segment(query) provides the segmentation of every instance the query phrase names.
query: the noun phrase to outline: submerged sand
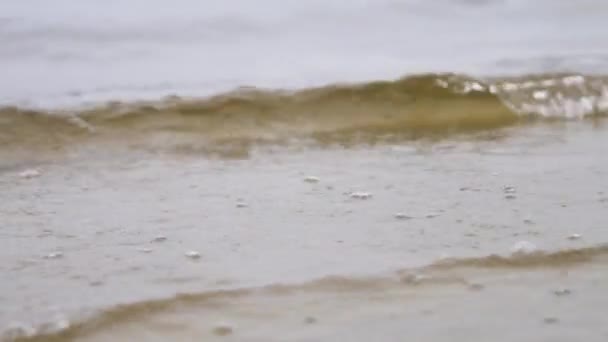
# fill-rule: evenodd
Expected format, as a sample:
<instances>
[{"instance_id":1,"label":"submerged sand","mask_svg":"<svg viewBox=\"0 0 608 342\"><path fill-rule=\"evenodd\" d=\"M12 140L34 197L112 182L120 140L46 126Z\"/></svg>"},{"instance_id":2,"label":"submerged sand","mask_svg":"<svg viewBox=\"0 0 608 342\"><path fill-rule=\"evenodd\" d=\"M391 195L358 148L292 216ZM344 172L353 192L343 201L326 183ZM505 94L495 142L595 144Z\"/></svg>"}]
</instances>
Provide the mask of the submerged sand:
<instances>
[{"instance_id":1,"label":"submerged sand","mask_svg":"<svg viewBox=\"0 0 608 342\"><path fill-rule=\"evenodd\" d=\"M43 157L29 156L0 172L0 321L6 340L75 341L191 341L198 340L269 341L403 341L515 341L604 341L608 338L605 289L608 284L605 219L608 206L608 132L599 121L529 125L478 135L461 135L433 141L409 141L341 147L265 146L248 150L244 159L212 158L194 153L161 152L111 144L83 143ZM456 262L445 268L428 265L469 258L475 262ZM494 253L507 258L493 265ZM518 243L524 259L511 248Z\"/></svg>"}]
</instances>

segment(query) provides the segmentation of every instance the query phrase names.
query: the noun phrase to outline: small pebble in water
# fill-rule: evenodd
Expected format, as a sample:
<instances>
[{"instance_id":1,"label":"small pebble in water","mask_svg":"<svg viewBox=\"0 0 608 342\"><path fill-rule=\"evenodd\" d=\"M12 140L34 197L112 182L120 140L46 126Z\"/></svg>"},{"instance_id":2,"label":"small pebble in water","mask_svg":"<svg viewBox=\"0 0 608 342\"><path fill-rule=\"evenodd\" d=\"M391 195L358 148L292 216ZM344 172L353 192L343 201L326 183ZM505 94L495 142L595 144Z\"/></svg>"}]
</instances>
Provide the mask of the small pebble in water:
<instances>
[{"instance_id":1,"label":"small pebble in water","mask_svg":"<svg viewBox=\"0 0 608 342\"><path fill-rule=\"evenodd\" d=\"M468 288L473 291L480 291L484 289L485 287L484 285L477 283L472 283L470 284L469 284Z\"/></svg>"},{"instance_id":2,"label":"small pebble in water","mask_svg":"<svg viewBox=\"0 0 608 342\"><path fill-rule=\"evenodd\" d=\"M308 176L304 178L304 181L308 183L317 183L321 180L317 177L313 176Z\"/></svg>"},{"instance_id":3,"label":"small pebble in water","mask_svg":"<svg viewBox=\"0 0 608 342\"><path fill-rule=\"evenodd\" d=\"M88 284L93 287L97 287L103 285L103 281L99 280L95 280L97 281L92 281Z\"/></svg>"},{"instance_id":4,"label":"small pebble in water","mask_svg":"<svg viewBox=\"0 0 608 342\"><path fill-rule=\"evenodd\" d=\"M317 319L315 317L309 316L305 318L304 322L307 324L313 324L317 322Z\"/></svg>"},{"instance_id":5,"label":"small pebble in water","mask_svg":"<svg viewBox=\"0 0 608 342\"><path fill-rule=\"evenodd\" d=\"M581 238L582 236L579 234L573 234L567 237L569 238L567 239L572 240L577 240Z\"/></svg>"},{"instance_id":6,"label":"small pebble in water","mask_svg":"<svg viewBox=\"0 0 608 342\"><path fill-rule=\"evenodd\" d=\"M571 290L566 288L561 288L563 289L558 289L553 291L554 295L559 296L566 296L571 294L572 292Z\"/></svg>"},{"instance_id":7,"label":"small pebble in water","mask_svg":"<svg viewBox=\"0 0 608 342\"><path fill-rule=\"evenodd\" d=\"M236 207L239 208L245 208L249 206L245 203L243 202L237 202Z\"/></svg>"},{"instance_id":8,"label":"small pebble in water","mask_svg":"<svg viewBox=\"0 0 608 342\"><path fill-rule=\"evenodd\" d=\"M512 200L518 198L514 195L510 194L508 195L507 196L506 194L505 199Z\"/></svg>"},{"instance_id":9,"label":"small pebble in water","mask_svg":"<svg viewBox=\"0 0 608 342\"><path fill-rule=\"evenodd\" d=\"M189 251L185 253L185 256L192 259L200 259L201 257L200 253L196 251Z\"/></svg>"},{"instance_id":10,"label":"small pebble in water","mask_svg":"<svg viewBox=\"0 0 608 342\"><path fill-rule=\"evenodd\" d=\"M48 259L58 259L63 257L63 253L61 252L52 252L48 254L43 258Z\"/></svg>"},{"instance_id":11,"label":"small pebble in water","mask_svg":"<svg viewBox=\"0 0 608 342\"><path fill-rule=\"evenodd\" d=\"M529 225L533 225L534 223L535 222L529 219L525 219L524 221L523 219L523 223Z\"/></svg>"},{"instance_id":12,"label":"small pebble in water","mask_svg":"<svg viewBox=\"0 0 608 342\"><path fill-rule=\"evenodd\" d=\"M398 213L394 215L395 217L396 218L400 220L407 220L412 219L412 217L407 215L403 213Z\"/></svg>"},{"instance_id":13,"label":"small pebble in water","mask_svg":"<svg viewBox=\"0 0 608 342\"><path fill-rule=\"evenodd\" d=\"M25 170L18 174L22 178L28 179L38 177L42 174L37 170L35 169L27 169L29 170Z\"/></svg>"},{"instance_id":14,"label":"small pebble in water","mask_svg":"<svg viewBox=\"0 0 608 342\"><path fill-rule=\"evenodd\" d=\"M165 236L160 235L156 237L151 240L151 242L163 242L167 240L167 237Z\"/></svg>"},{"instance_id":15,"label":"small pebble in water","mask_svg":"<svg viewBox=\"0 0 608 342\"><path fill-rule=\"evenodd\" d=\"M218 336L226 336L232 334L234 330L231 326L225 323L220 323L213 328L213 333Z\"/></svg>"},{"instance_id":16,"label":"small pebble in water","mask_svg":"<svg viewBox=\"0 0 608 342\"><path fill-rule=\"evenodd\" d=\"M546 324L555 324L559 322L559 319L554 317L547 317L543 319L543 322Z\"/></svg>"},{"instance_id":17,"label":"small pebble in water","mask_svg":"<svg viewBox=\"0 0 608 342\"><path fill-rule=\"evenodd\" d=\"M356 199L366 200L372 198L372 194L365 192L355 192L350 194L350 197Z\"/></svg>"},{"instance_id":18,"label":"small pebble in water","mask_svg":"<svg viewBox=\"0 0 608 342\"><path fill-rule=\"evenodd\" d=\"M536 245L528 241L519 241L513 245L511 249L512 255L517 256L531 255L537 253L538 249Z\"/></svg>"}]
</instances>

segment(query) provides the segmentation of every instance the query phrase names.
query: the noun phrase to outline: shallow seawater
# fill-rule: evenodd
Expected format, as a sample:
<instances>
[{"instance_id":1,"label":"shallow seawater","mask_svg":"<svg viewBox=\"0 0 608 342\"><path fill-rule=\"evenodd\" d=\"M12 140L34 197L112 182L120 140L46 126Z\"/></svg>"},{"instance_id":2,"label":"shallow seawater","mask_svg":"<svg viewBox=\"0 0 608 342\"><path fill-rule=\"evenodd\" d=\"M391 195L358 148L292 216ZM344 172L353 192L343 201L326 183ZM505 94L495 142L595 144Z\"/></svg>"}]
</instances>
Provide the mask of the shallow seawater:
<instances>
[{"instance_id":1,"label":"shallow seawater","mask_svg":"<svg viewBox=\"0 0 608 342\"><path fill-rule=\"evenodd\" d=\"M348 0L311 1L125 0L91 1L81 0L0 1L0 299L0 341L404 341L607 341L608 238L606 220L608 209L608 48L607 2L600 0Z\"/></svg>"},{"instance_id":2,"label":"shallow seawater","mask_svg":"<svg viewBox=\"0 0 608 342\"><path fill-rule=\"evenodd\" d=\"M218 158L192 153L169 153L93 142L58 151L46 162L0 173L2 227L0 321L9 336L32 335L35 340L129 341L135 339L188 341L201 338L227 338L241 341L366 339L399 340L408 336L417 340L448 341L456 336L481 340L569 340L568 336L596 341L605 339L603 292L606 282L605 212L608 207L607 131L601 122L544 123L503 129L492 134L464 134L437 140L418 140L370 145L309 147L260 145L242 158ZM490 256L497 254L507 258L495 264ZM446 268L439 265L447 260L461 260ZM568 296L555 295L565 287Z\"/></svg>"}]
</instances>

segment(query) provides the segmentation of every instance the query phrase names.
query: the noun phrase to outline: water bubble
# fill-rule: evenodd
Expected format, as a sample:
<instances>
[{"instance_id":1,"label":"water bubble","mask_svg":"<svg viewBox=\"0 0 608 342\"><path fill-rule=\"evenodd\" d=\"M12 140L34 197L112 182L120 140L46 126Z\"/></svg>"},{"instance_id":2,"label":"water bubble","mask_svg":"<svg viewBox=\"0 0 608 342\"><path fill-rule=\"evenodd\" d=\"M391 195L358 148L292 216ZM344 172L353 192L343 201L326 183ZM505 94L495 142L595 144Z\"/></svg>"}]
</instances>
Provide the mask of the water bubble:
<instances>
[{"instance_id":1,"label":"water bubble","mask_svg":"<svg viewBox=\"0 0 608 342\"><path fill-rule=\"evenodd\" d=\"M501 86L503 86L503 90L508 91L513 91L518 89L518 85L514 83L505 83Z\"/></svg>"},{"instance_id":2,"label":"water bubble","mask_svg":"<svg viewBox=\"0 0 608 342\"><path fill-rule=\"evenodd\" d=\"M508 194L512 194L517 192L516 191L515 187L511 186L504 186L503 188L503 192Z\"/></svg>"},{"instance_id":3,"label":"water bubble","mask_svg":"<svg viewBox=\"0 0 608 342\"><path fill-rule=\"evenodd\" d=\"M538 90L533 93L533 98L537 100L543 100L549 97L548 91L544 90Z\"/></svg>"},{"instance_id":4,"label":"water bubble","mask_svg":"<svg viewBox=\"0 0 608 342\"><path fill-rule=\"evenodd\" d=\"M27 169L18 174L21 178L30 179L32 178L39 177L41 174L38 170L34 169Z\"/></svg>"},{"instance_id":5,"label":"water bubble","mask_svg":"<svg viewBox=\"0 0 608 342\"><path fill-rule=\"evenodd\" d=\"M525 241L520 241L514 244L511 249L512 255L517 256L531 255L537 253L538 249L536 245L528 241L523 240Z\"/></svg>"},{"instance_id":6,"label":"water bubble","mask_svg":"<svg viewBox=\"0 0 608 342\"><path fill-rule=\"evenodd\" d=\"M43 258L47 259L58 259L63 257L63 253L58 251L56 252L52 252L48 254Z\"/></svg>"},{"instance_id":7,"label":"water bubble","mask_svg":"<svg viewBox=\"0 0 608 342\"><path fill-rule=\"evenodd\" d=\"M367 192L353 192L355 193L351 193L350 196L351 198L356 199L367 200L372 198L372 194Z\"/></svg>"},{"instance_id":8,"label":"water bubble","mask_svg":"<svg viewBox=\"0 0 608 342\"><path fill-rule=\"evenodd\" d=\"M469 87L470 87L471 90L481 92L481 91L485 91L485 87L481 84L477 82L472 82Z\"/></svg>"},{"instance_id":9,"label":"water bubble","mask_svg":"<svg viewBox=\"0 0 608 342\"><path fill-rule=\"evenodd\" d=\"M516 199L517 197L514 195L510 194L508 195L507 196L506 194L505 199L512 200Z\"/></svg>"},{"instance_id":10,"label":"water bubble","mask_svg":"<svg viewBox=\"0 0 608 342\"><path fill-rule=\"evenodd\" d=\"M44 324L40 325L37 330L37 334L43 335L54 334L70 327L70 321L61 314L57 314L53 320Z\"/></svg>"},{"instance_id":11,"label":"water bubble","mask_svg":"<svg viewBox=\"0 0 608 342\"><path fill-rule=\"evenodd\" d=\"M144 247L140 247L136 249L138 251L142 253L151 253L153 250L150 248Z\"/></svg>"},{"instance_id":12,"label":"water bubble","mask_svg":"<svg viewBox=\"0 0 608 342\"><path fill-rule=\"evenodd\" d=\"M317 183L321 180L317 177L313 176L308 176L304 178L304 181L308 183Z\"/></svg>"},{"instance_id":13,"label":"water bubble","mask_svg":"<svg viewBox=\"0 0 608 342\"><path fill-rule=\"evenodd\" d=\"M67 318L63 317L59 317L55 322L55 327L57 330L58 331L64 330L70 327L70 322Z\"/></svg>"},{"instance_id":14,"label":"water bubble","mask_svg":"<svg viewBox=\"0 0 608 342\"><path fill-rule=\"evenodd\" d=\"M569 76L565 77L562 79L562 83L567 86L577 85L580 84L584 83L585 79L583 76L579 75L572 75L574 76Z\"/></svg>"},{"instance_id":15,"label":"water bubble","mask_svg":"<svg viewBox=\"0 0 608 342\"><path fill-rule=\"evenodd\" d=\"M436 85L442 88L448 88L449 84L447 81L440 79L436 79L438 80L435 80Z\"/></svg>"},{"instance_id":16,"label":"water bubble","mask_svg":"<svg viewBox=\"0 0 608 342\"><path fill-rule=\"evenodd\" d=\"M201 257L200 253L196 251L189 251L185 253L185 256L191 259L200 259Z\"/></svg>"},{"instance_id":17,"label":"water bubble","mask_svg":"<svg viewBox=\"0 0 608 342\"><path fill-rule=\"evenodd\" d=\"M247 204L243 202L237 202L236 207L239 208L244 208L248 207L248 204Z\"/></svg>"},{"instance_id":18,"label":"water bubble","mask_svg":"<svg viewBox=\"0 0 608 342\"><path fill-rule=\"evenodd\" d=\"M550 87L554 86L557 82L556 80L552 79L547 79L549 80L544 80L541 82L540 83L541 86L546 87Z\"/></svg>"},{"instance_id":19,"label":"water bubble","mask_svg":"<svg viewBox=\"0 0 608 342\"><path fill-rule=\"evenodd\" d=\"M445 252L444 252L439 255L438 260L439 262L446 261L450 260L452 258L451 255ZM445 244L445 242L442 246L446 248L450 248L451 247L449 244Z\"/></svg>"},{"instance_id":20,"label":"water bubble","mask_svg":"<svg viewBox=\"0 0 608 342\"><path fill-rule=\"evenodd\" d=\"M581 238L582 236L579 234L575 234L577 233L573 234L572 234L569 236L568 237L569 240L577 240Z\"/></svg>"}]
</instances>

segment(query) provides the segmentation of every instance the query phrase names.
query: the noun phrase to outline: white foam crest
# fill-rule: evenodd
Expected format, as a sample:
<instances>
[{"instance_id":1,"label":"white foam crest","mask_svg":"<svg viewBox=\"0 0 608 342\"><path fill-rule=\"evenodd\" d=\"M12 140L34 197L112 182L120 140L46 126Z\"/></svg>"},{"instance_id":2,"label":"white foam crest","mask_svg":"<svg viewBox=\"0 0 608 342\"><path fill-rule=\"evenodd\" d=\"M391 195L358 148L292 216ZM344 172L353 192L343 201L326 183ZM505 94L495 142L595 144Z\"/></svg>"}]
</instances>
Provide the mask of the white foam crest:
<instances>
[{"instance_id":1,"label":"white foam crest","mask_svg":"<svg viewBox=\"0 0 608 342\"><path fill-rule=\"evenodd\" d=\"M519 82L511 80L502 82L497 85L498 93L506 104L513 110L526 115L538 115L551 118L580 119L587 116L605 113L608 109L608 80L602 77L587 77L580 75L567 75L567 76L538 80L527 80Z\"/></svg>"}]
</instances>

